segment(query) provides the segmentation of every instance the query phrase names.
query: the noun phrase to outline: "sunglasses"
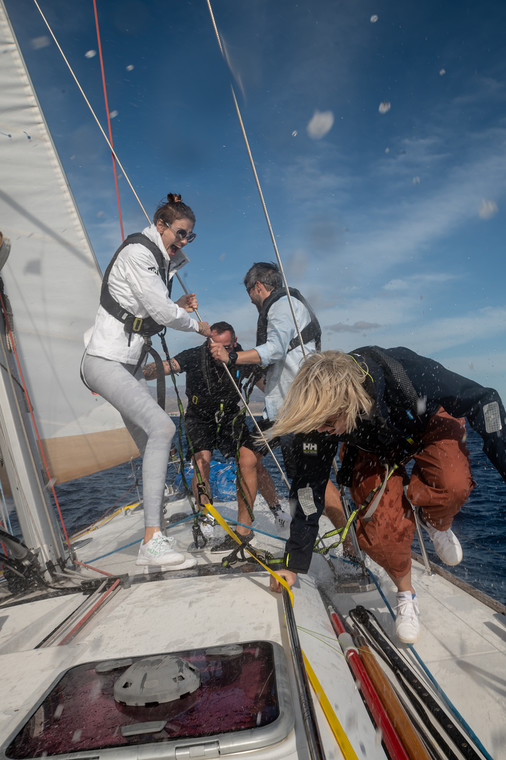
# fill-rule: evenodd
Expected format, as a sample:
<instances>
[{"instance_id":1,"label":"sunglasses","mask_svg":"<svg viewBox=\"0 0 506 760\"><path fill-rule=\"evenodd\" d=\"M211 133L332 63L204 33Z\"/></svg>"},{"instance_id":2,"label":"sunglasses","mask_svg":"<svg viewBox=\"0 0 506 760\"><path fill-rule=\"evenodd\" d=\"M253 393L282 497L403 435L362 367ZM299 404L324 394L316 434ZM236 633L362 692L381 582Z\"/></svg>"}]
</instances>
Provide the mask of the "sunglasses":
<instances>
[{"instance_id":1,"label":"sunglasses","mask_svg":"<svg viewBox=\"0 0 506 760\"><path fill-rule=\"evenodd\" d=\"M196 233L189 232L183 228L175 229L169 224L166 222L164 222L167 227L175 234L179 241L185 240L188 244L193 242L196 237Z\"/></svg>"}]
</instances>

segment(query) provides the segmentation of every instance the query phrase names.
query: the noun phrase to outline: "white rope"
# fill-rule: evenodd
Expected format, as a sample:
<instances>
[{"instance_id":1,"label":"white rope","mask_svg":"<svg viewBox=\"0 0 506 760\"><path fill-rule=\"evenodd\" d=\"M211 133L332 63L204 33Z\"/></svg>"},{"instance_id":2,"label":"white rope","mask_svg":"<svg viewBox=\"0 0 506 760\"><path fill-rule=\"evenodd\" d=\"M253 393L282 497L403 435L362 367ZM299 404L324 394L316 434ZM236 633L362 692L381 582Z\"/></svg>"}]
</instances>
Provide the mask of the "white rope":
<instances>
[{"instance_id":1,"label":"white rope","mask_svg":"<svg viewBox=\"0 0 506 760\"><path fill-rule=\"evenodd\" d=\"M291 312L300 343L304 359L307 355L296 316L290 291L275 237L258 175L243 120L233 85L231 83L231 91L244 142L246 147L255 182L259 195L278 265L283 281ZM228 58L225 53L215 19L210 0L207 0L208 7L218 44L222 55L232 76L233 74Z\"/></svg>"}]
</instances>

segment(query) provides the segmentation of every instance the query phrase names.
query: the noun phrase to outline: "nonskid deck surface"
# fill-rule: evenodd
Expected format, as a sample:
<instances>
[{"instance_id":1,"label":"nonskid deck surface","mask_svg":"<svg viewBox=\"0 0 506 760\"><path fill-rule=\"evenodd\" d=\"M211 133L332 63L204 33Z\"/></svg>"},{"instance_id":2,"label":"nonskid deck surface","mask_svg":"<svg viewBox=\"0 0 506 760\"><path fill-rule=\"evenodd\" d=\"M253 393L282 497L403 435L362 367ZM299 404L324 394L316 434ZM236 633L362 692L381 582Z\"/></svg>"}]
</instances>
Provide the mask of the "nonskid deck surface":
<instances>
[{"instance_id":1,"label":"nonskid deck surface","mask_svg":"<svg viewBox=\"0 0 506 760\"><path fill-rule=\"evenodd\" d=\"M143 568L135 566L142 515L134 512L127 516L122 515L93 533L93 540L86 545L83 538L76 542L82 560L109 572L130 574L130 582L120 587L112 598L76 636L69 644L34 650L34 638L19 651L0 656L0 663L6 676L4 683L11 699L0 709L0 734L3 738L22 713L32 707L36 695L41 694L60 672L72 666L91 661L130 657L256 640L266 640L282 645L286 658L295 718L295 730L277 748L251 753L251 757L306 758L304 731L291 662L281 597L269 592L269 578L267 572L219 571L221 555L212 555L208 552L198 553L198 568L178 573L145 573ZM304 649L353 745L361 748L359 756L382 759L385 755L341 655L335 657L336 643L321 643L331 636L327 615L311 577L301 578L297 604L303 627ZM342 754L319 707L316 707L327 758L341 758ZM44 601L30 605L34 629ZM191 530L179 528L178 539L181 549L191 536ZM68 615L76 607L76 596L64 602ZM113 534L122 551L111 555ZM65 616L63 611L52 619L56 626ZM47 614L48 628L51 615L50 609Z\"/></svg>"},{"instance_id":2,"label":"nonskid deck surface","mask_svg":"<svg viewBox=\"0 0 506 760\"><path fill-rule=\"evenodd\" d=\"M220 566L222 556L206 550L196 553L197 567L188 570L150 573L135 564L143 527L142 508L121 514L75 541L80 561L107 572L129 577L111 598L67 645L33 649L85 600L82 594L50 599L2 611L3 628L0 632L0 664L6 686L0 712L1 737L16 722L20 713L33 705L34 695L47 687L58 673L75 664L100 659L156 653L256 639L269 640L281 644L290 662L290 657L281 598L269 591L269 577L261 568L239 566L227 571ZM414 578L420 603L422 632L415 651L494 759L506 758L504 709L506 652L503 615L437 575L427 576L422 566L414 563ZM314 556L310 575L300 576L293 590L296 622L302 646L359 758L385 757L336 640L318 589L322 587L342 617L359 604L373 612L389 635L393 636L393 619L387 607L396 605L393 585L377 566L370 566L383 595L371 583L350 585L346 567L340 559L335 564L344 579L341 589L323 558ZM284 543L275 537L275 529L266 510L258 510L256 545L281 556ZM178 521L169 531L175 536L178 550L187 550L192 542L191 520ZM325 718L317 706L328 757L341 756ZM169 505L168 519L191 512L184 502ZM235 517L235 504L217 506L227 520ZM299 748L287 745L280 757L303 756ZM423 678L425 674L409 647L403 647ZM297 730L303 731L297 711Z\"/></svg>"}]
</instances>

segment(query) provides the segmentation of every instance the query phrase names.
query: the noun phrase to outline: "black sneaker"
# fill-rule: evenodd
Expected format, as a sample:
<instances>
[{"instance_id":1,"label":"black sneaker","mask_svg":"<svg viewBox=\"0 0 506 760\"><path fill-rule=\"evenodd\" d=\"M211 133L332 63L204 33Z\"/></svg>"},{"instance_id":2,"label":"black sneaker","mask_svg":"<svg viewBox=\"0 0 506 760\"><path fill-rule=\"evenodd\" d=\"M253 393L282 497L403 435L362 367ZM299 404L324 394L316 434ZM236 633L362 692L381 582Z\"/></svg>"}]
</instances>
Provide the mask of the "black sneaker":
<instances>
[{"instance_id":1,"label":"black sneaker","mask_svg":"<svg viewBox=\"0 0 506 760\"><path fill-rule=\"evenodd\" d=\"M223 539L223 540L216 544L211 548L211 552L214 553L231 552L235 549L239 548L239 544L228 533ZM254 532L250 531L248 534L244 535L238 534L236 531L235 533L238 537L242 543L250 543L254 536Z\"/></svg>"}]
</instances>

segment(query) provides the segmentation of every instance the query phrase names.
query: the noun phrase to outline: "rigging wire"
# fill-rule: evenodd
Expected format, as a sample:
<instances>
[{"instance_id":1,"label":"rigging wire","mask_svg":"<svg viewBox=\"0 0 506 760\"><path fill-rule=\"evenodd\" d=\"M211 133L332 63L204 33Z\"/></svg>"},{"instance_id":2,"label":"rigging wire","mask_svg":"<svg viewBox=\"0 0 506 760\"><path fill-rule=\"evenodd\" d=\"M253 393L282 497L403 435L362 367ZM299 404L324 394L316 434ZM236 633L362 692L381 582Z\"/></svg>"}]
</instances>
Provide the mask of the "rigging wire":
<instances>
[{"instance_id":1,"label":"rigging wire","mask_svg":"<svg viewBox=\"0 0 506 760\"><path fill-rule=\"evenodd\" d=\"M288 301L294 324L298 337L303 357L307 358L307 353L295 311L292 298L274 233L264 196L253 156L239 105L233 85L231 84L231 90L236 112L247 153L272 243ZM214 31L221 54L232 77L233 73L230 63L222 42L210 0L206 0ZM348 519L347 528L352 523L351 513L343 487L339 484L339 491L344 513ZM350 533L356 556L360 558L361 554L354 527L352 527ZM338 467L334 457L332 466L337 481ZM256 422L252 416L254 422L267 446L268 444L266 436L258 427ZM281 472L281 468L275 456L271 453L278 468ZM362 567L365 575L365 566L362 559Z\"/></svg>"},{"instance_id":2,"label":"rigging wire","mask_svg":"<svg viewBox=\"0 0 506 760\"><path fill-rule=\"evenodd\" d=\"M67 67L79 90L98 127L110 150L113 158L119 167L141 210L150 224L151 220L131 182L127 173L116 152L113 147L112 142L107 136L96 114L72 68L66 56L42 10L37 0L33 1ZM181 285L186 293L188 293L184 286L179 273L176 272L176 276ZM197 311L196 310L197 318L201 321Z\"/></svg>"},{"instance_id":3,"label":"rigging wire","mask_svg":"<svg viewBox=\"0 0 506 760\"><path fill-rule=\"evenodd\" d=\"M292 298L274 233L255 163L250 146L241 112L234 88L231 83L231 90L235 108L254 178L271 239L279 269L283 282L292 316L304 359L308 356L303 341L299 324L296 316ZM232 76L233 72L222 42L210 0L206 0L217 42L222 56ZM343 486L338 486L345 515L349 518L351 510L347 508L347 501ZM361 554L354 528L351 529L351 537L356 555L360 558ZM332 464L334 474L337 480L338 468L335 458ZM266 436L262 432L262 436L267 443ZM275 459L278 469L279 465Z\"/></svg>"},{"instance_id":4,"label":"rigging wire","mask_svg":"<svg viewBox=\"0 0 506 760\"><path fill-rule=\"evenodd\" d=\"M101 133L110 149L112 154L121 170L122 173L146 218L151 221L124 168L118 156L104 130L97 116L71 66L49 24L37 0L33 0L52 38L66 65L89 109Z\"/></svg>"},{"instance_id":5,"label":"rigging wire","mask_svg":"<svg viewBox=\"0 0 506 760\"><path fill-rule=\"evenodd\" d=\"M265 201L261 185L245 128L241 112L233 85L231 84L231 90L235 108L244 141L253 173L257 189L273 246L280 273L282 277L292 316L299 340L302 352L304 357L307 355L301 334L286 276L284 270L267 207ZM220 34L215 19L210 0L206 0L214 30L221 53L231 74L232 72L230 65L222 44Z\"/></svg>"},{"instance_id":6,"label":"rigging wire","mask_svg":"<svg viewBox=\"0 0 506 760\"><path fill-rule=\"evenodd\" d=\"M108 102L104 63L103 59L98 14L96 0L93 0L93 4L96 28L98 49L102 76L102 82L105 104L109 136L111 146L113 145L113 141L110 114ZM125 239L118 181L116 161L114 151L112 151L112 160L118 209L119 220L122 240Z\"/></svg>"}]
</instances>

